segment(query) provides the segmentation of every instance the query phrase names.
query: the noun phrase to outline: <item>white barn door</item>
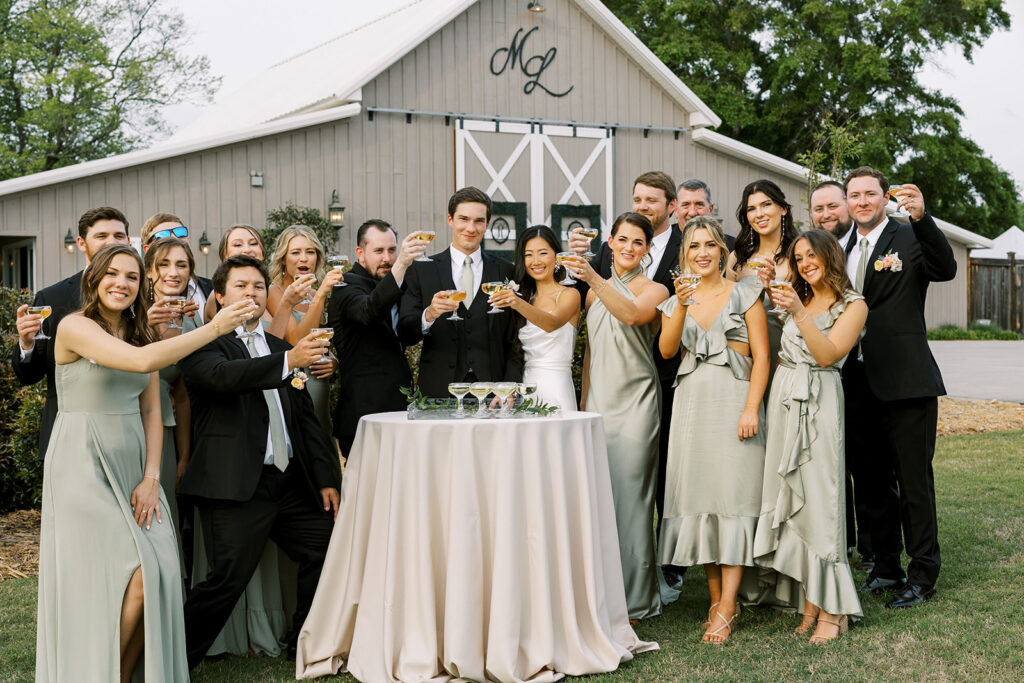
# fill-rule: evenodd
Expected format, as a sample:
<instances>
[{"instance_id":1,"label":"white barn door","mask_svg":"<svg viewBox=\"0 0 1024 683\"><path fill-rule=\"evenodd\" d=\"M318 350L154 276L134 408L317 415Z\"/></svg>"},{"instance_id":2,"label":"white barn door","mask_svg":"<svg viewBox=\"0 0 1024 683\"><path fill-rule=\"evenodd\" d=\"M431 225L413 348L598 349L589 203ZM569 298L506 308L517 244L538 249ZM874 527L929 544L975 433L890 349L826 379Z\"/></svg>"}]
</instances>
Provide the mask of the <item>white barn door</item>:
<instances>
[{"instance_id":1,"label":"white barn door","mask_svg":"<svg viewBox=\"0 0 1024 683\"><path fill-rule=\"evenodd\" d=\"M606 129L472 120L456 121L456 187L473 185L482 189L496 202L526 202L529 224L551 224L551 204L601 205L601 234L605 234L612 220L613 174L612 138Z\"/></svg>"}]
</instances>

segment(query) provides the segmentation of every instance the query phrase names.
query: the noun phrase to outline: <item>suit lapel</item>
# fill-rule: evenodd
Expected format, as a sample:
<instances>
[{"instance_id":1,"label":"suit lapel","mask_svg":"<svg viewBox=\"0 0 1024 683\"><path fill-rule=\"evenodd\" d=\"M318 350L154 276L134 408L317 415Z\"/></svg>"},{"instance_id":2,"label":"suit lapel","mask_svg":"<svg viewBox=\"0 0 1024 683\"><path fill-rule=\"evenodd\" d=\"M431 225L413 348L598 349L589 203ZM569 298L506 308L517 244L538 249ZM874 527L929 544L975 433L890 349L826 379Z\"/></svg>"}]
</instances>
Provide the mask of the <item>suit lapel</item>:
<instances>
[{"instance_id":1,"label":"suit lapel","mask_svg":"<svg viewBox=\"0 0 1024 683\"><path fill-rule=\"evenodd\" d=\"M890 219L883 231L883 232L871 253L867 265L863 288L866 292L876 272L873 264L887 252L893 240L898 229L896 223Z\"/></svg>"},{"instance_id":2,"label":"suit lapel","mask_svg":"<svg viewBox=\"0 0 1024 683\"><path fill-rule=\"evenodd\" d=\"M450 247L431 258L435 264L437 275L441 290L452 290L456 289L452 272L452 263L450 251Z\"/></svg>"},{"instance_id":3,"label":"suit lapel","mask_svg":"<svg viewBox=\"0 0 1024 683\"><path fill-rule=\"evenodd\" d=\"M670 227L670 235L660 262L656 271L651 279L657 282L664 282L670 269L678 265L678 255L682 236L681 232L677 226L674 225Z\"/></svg>"}]
</instances>

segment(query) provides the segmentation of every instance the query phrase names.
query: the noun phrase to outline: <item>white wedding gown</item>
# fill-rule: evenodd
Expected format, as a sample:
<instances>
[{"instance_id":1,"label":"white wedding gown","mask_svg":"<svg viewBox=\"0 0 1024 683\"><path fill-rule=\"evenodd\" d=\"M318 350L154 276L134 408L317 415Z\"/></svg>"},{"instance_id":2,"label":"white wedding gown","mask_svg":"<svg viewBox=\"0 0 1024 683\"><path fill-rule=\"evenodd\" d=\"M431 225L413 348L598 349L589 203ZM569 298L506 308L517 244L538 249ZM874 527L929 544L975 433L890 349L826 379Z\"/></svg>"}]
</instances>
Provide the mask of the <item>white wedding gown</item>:
<instances>
[{"instance_id":1,"label":"white wedding gown","mask_svg":"<svg viewBox=\"0 0 1024 683\"><path fill-rule=\"evenodd\" d=\"M550 333L527 321L518 333L525 359L524 382L537 383L536 400L552 405L557 405L563 413L577 411L577 405L571 370L576 334L576 328L569 322Z\"/></svg>"}]
</instances>

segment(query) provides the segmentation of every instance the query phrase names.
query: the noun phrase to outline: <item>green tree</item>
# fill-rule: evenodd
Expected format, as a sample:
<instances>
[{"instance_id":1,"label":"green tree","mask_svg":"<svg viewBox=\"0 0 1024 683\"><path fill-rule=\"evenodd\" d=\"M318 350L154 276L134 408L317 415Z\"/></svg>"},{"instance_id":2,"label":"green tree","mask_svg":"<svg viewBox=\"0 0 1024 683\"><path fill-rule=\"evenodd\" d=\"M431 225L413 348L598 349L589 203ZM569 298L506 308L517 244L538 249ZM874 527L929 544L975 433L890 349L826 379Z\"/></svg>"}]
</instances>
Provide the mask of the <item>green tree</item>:
<instances>
[{"instance_id":1,"label":"green tree","mask_svg":"<svg viewBox=\"0 0 1024 683\"><path fill-rule=\"evenodd\" d=\"M1024 217L1013 179L963 134L960 124L964 113L955 100L921 84L918 77L927 58L948 47L960 50L968 59L993 31L1007 28L1011 22L1001 0L769 0L605 0L612 11L722 118L723 133L792 161L816 149L821 123L828 120L841 125L862 144L856 161L880 168L895 180L916 183L923 189L928 207L938 216L984 234L995 235Z\"/></svg>"},{"instance_id":2,"label":"green tree","mask_svg":"<svg viewBox=\"0 0 1024 683\"><path fill-rule=\"evenodd\" d=\"M190 36L181 14L160 9L158 0L0 0L0 180L130 151L152 141L154 137L168 131L159 110L167 104L184 101L210 101L221 80L210 75L207 57L192 55L185 49Z\"/></svg>"}]
</instances>

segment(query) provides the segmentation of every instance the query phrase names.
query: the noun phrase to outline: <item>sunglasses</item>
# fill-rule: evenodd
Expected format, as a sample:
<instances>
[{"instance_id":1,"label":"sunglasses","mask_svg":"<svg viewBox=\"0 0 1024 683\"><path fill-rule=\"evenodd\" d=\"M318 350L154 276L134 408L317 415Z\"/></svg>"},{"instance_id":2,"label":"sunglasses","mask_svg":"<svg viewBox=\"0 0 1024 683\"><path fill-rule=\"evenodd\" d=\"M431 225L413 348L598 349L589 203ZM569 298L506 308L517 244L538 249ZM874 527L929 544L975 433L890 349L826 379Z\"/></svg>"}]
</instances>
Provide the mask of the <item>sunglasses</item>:
<instances>
[{"instance_id":1,"label":"sunglasses","mask_svg":"<svg viewBox=\"0 0 1024 683\"><path fill-rule=\"evenodd\" d=\"M150 243L155 240L173 236L177 238L184 238L188 236L188 228L185 226L180 226L169 229L165 229L152 233L149 240Z\"/></svg>"}]
</instances>

